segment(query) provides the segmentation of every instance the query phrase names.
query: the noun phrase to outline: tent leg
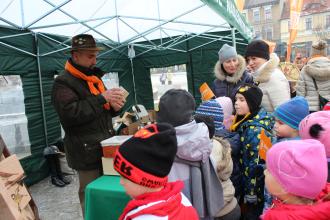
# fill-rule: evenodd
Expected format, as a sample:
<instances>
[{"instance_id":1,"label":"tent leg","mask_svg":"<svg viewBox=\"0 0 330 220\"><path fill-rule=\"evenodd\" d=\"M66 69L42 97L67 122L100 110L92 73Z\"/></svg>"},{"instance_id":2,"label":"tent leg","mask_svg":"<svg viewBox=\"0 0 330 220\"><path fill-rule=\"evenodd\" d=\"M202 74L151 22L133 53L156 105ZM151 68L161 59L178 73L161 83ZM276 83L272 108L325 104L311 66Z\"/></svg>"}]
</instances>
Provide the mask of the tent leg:
<instances>
[{"instance_id":1,"label":"tent leg","mask_svg":"<svg viewBox=\"0 0 330 220\"><path fill-rule=\"evenodd\" d=\"M233 41L232 44L233 42L233 46L236 50L236 40L235 31L236 29L232 27L231 30L232 37Z\"/></svg>"},{"instance_id":2,"label":"tent leg","mask_svg":"<svg viewBox=\"0 0 330 220\"><path fill-rule=\"evenodd\" d=\"M40 63L40 55L39 50L38 37L36 32L35 36L36 54L37 54L36 59L37 57L38 74L39 78L39 85L41 98L41 102L42 112L44 129L45 141L46 146L49 146L48 139L47 127L45 111L44 102L44 98L42 82L41 68Z\"/></svg>"}]
</instances>

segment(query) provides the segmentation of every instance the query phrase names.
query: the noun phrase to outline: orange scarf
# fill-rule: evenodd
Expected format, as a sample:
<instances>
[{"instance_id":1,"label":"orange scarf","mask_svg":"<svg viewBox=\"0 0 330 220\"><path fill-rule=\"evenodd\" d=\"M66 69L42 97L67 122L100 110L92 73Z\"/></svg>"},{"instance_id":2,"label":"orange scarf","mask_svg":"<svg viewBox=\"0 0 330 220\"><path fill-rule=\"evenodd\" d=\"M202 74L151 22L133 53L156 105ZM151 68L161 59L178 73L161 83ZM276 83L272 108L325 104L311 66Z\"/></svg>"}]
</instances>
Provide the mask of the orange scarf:
<instances>
[{"instance_id":1,"label":"orange scarf","mask_svg":"<svg viewBox=\"0 0 330 220\"><path fill-rule=\"evenodd\" d=\"M94 76L87 76L83 73L74 67L71 63L67 61L65 65L65 70L77 78L79 78L84 80L87 82L90 92L94 95L98 95L105 91L105 88L103 82L97 77L93 75ZM111 104L107 103L105 105L104 103L104 108L108 110L110 109L110 105ZM95 83L96 85L98 87L95 87Z\"/></svg>"},{"instance_id":2,"label":"orange scarf","mask_svg":"<svg viewBox=\"0 0 330 220\"><path fill-rule=\"evenodd\" d=\"M231 126L230 127L230 131L232 132L236 131L237 127L245 120L251 115L251 113L247 113L240 121L237 121L237 117L238 115L236 114L233 121Z\"/></svg>"}]
</instances>

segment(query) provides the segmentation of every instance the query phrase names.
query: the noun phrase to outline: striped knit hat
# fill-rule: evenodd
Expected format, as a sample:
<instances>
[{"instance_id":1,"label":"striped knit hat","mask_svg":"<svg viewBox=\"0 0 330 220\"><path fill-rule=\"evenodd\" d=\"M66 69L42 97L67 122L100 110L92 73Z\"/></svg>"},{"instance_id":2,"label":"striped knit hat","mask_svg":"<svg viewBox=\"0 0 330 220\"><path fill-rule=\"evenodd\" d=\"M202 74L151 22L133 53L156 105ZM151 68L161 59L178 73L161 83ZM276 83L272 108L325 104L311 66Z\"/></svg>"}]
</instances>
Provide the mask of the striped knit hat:
<instances>
[{"instance_id":1,"label":"striped knit hat","mask_svg":"<svg viewBox=\"0 0 330 220\"><path fill-rule=\"evenodd\" d=\"M215 133L225 128L223 124L224 117L223 110L221 106L215 99L212 99L201 103L199 107L197 108L196 113L197 114L203 115L212 116L214 120L215 129Z\"/></svg>"},{"instance_id":2,"label":"striped knit hat","mask_svg":"<svg viewBox=\"0 0 330 220\"><path fill-rule=\"evenodd\" d=\"M280 120L294 129L297 130L299 129L299 124L309 113L309 107L307 102L305 98L301 96L297 96L286 102L277 107L274 112L273 115Z\"/></svg>"}]
</instances>

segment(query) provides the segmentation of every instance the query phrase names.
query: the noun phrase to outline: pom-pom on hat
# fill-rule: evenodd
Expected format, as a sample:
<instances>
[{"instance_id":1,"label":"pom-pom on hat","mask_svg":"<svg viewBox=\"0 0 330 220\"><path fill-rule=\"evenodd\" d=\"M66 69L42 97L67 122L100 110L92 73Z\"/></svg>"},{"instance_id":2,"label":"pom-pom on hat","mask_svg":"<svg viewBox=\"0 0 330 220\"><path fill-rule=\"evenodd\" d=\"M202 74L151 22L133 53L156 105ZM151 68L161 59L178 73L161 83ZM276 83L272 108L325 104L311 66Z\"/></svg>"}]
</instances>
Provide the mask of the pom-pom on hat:
<instances>
[{"instance_id":1,"label":"pom-pom on hat","mask_svg":"<svg viewBox=\"0 0 330 220\"><path fill-rule=\"evenodd\" d=\"M330 111L319 111L310 114L301 121L299 125L299 136L303 139L315 139L321 142L324 146L326 150L326 154L329 159L330 157L330 135L329 137L330 131Z\"/></svg>"},{"instance_id":2,"label":"pom-pom on hat","mask_svg":"<svg viewBox=\"0 0 330 220\"><path fill-rule=\"evenodd\" d=\"M115 169L119 174L133 182L140 185L151 188L157 188L166 185L168 178L167 176L171 169L177 150L177 142L175 129L169 124L163 123L149 125L137 131L133 137L129 139L120 146L115 155L113 164Z\"/></svg>"},{"instance_id":3,"label":"pom-pom on hat","mask_svg":"<svg viewBox=\"0 0 330 220\"><path fill-rule=\"evenodd\" d=\"M276 144L267 152L266 163L267 169L271 174L284 189L288 193L298 196L311 199L315 199L326 185L328 172L326 155L323 144L316 140L308 139L310 140L293 140L280 142Z\"/></svg>"}]
</instances>

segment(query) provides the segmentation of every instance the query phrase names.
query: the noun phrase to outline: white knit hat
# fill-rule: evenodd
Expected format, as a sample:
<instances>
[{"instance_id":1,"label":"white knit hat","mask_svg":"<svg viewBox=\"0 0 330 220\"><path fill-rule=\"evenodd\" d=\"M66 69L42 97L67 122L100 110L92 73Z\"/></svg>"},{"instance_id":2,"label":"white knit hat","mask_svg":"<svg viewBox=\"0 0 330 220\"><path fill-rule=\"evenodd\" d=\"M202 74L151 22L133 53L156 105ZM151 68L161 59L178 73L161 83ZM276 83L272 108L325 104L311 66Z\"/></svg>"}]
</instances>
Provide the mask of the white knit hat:
<instances>
[{"instance_id":1,"label":"white knit hat","mask_svg":"<svg viewBox=\"0 0 330 220\"><path fill-rule=\"evenodd\" d=\"M223 118L223 123L227 129L230 127L231 123L231 117L233 113L233 105L232 100L228 97L217 97L216 100L222 108L223 110L224 120Z\"/></svg>"}]
</instances>

